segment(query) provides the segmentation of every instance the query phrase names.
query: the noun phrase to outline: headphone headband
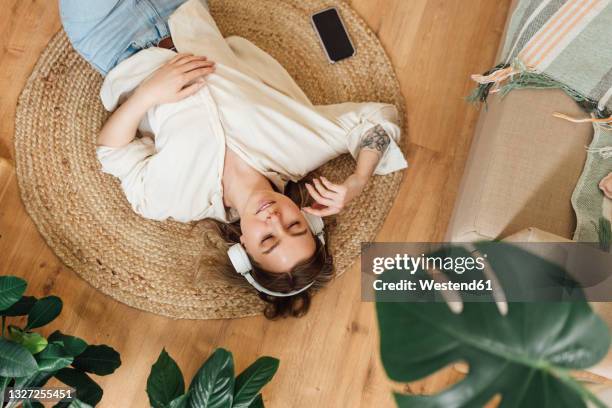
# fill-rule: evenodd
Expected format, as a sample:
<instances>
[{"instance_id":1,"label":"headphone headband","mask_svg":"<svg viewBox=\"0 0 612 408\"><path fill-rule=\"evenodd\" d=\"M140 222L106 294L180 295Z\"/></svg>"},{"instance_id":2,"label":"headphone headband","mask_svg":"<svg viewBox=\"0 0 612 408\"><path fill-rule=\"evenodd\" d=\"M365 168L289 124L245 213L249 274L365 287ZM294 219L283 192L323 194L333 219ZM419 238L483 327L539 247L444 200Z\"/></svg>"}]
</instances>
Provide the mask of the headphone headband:
<instances>
[{"instance_id":1,"label":"headphone headband","mask_svg":"<svg viewBox=\"0 0 612 408\"><path fill-rule=\"evenodd\" d=\"M290 297L305 291L313 285L314 281L300 289L286 293L273 291L266 288L257 282L251 274L252 265L245 249L240 243L236 243L228 249L228 256L237 273L241 274L251 285L259 291L272 296L281 297ZM322 244L325 244L323 229L324 223L321 217L305 212L302 209L302 212L312 233L320 240Z\"/></svg>"}]
</instances>

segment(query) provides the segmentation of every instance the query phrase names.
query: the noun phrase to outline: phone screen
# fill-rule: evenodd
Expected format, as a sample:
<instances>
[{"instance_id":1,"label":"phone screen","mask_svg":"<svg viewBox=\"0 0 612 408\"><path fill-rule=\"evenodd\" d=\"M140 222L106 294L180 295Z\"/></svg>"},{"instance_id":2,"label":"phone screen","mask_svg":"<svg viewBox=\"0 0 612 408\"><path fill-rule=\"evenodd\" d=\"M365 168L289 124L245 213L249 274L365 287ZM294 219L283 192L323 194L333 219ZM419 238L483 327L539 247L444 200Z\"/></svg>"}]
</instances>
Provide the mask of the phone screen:
<instances>
[{"instance_id":1,"label":"phone screen","mask_svg":"<svg viewBox=\"0 0 612 408\"><path fill-rule=\"evenodd\" d=\"M329 57L333 61L338 61L342 59L350 57L354 54L354 49L341 21L339 16L337 10L333 8L314 14L312 18L315 26L318 32Z\"/></svg>"}]
</instances>

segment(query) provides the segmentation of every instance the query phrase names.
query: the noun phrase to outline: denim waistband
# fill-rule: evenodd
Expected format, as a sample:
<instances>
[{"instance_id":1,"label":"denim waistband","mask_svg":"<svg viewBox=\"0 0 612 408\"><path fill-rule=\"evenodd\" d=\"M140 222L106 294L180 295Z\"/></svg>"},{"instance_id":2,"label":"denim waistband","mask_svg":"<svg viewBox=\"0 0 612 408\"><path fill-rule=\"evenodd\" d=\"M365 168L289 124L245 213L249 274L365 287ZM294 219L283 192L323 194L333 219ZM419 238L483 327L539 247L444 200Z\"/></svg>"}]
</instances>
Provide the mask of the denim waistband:
<instances>
[{"instance_id":1,"label":"denim waistband","mask_svg":"<svg viewBox=\"0 0 612 408\"><path fill-rule=\"evenodd\" d=\"M112 68L125 59L142 49L155 45L162 39L171 34L167 22L169 17L185 0L60 0L60 12L63 26L71 42L76 50L103 75L107 74ZM206 0L201 1L206 4Z\"/></svg>"}]
</instances>

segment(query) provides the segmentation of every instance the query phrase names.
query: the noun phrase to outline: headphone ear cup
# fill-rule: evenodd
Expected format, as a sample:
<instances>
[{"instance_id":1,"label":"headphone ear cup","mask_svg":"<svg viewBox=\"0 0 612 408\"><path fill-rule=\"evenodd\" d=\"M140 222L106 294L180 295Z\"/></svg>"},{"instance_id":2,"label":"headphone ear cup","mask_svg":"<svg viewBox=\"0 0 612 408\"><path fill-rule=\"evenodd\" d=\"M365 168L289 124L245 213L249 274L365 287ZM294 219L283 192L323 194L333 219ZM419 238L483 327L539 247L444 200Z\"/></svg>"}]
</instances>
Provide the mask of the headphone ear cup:
<instances>
[{"instance_id":1,"label":"headphone ear cup","mask_svg":"<svg viewBox=\"0 0 612 408\"><path fill-rule=\"evenodd\" d=\"M318 236L324 244L323 232L324 228L324 222L322 217L306 212L301 210L307 222L310 229L313 234Z\"/></svg>"},{"instance_id":2,"label":"headphone ear cup","mask_svg":"<svg viewBox=\"0 0 612 408\"><path fill-rule=\"evenodd\" d=\"M242 275L250 271L252 267L250 260L244 248L240 243L237 243L231 246L230 246L227 252L229 258L236 272Z\"/></svg>"}]
</instances>

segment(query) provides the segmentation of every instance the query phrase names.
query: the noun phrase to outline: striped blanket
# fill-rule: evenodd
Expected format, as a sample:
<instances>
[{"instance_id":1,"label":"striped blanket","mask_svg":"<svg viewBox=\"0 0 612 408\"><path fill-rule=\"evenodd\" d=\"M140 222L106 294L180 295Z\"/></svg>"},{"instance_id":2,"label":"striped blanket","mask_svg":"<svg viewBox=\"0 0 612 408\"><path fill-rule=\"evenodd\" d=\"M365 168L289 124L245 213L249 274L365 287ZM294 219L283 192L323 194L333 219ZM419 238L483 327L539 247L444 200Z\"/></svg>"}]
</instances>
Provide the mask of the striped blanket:
<instances>
[{"instance_id":1,"label":"striped blanket","mask_svg":"<svg viewBox=\"0 0 612 408\"><path fill-rule=\"evenodd\" d=\"M483 101L489 93L527 87L558 87L563 89L590 111L595 111L600 117L612 112L612 49L610 45L612 38L612 0L520 0L512 17L503 50L503 63L484 75L475 75L471 77L480 84L477 97Z\"/></svg>"},{"instance_id":2,"label":"striped blanket","mask_svg":"<svg viewBox=\"0 0 612 408\"><path fill-rule=\"evenodd\" d=\"M503 61L491 70L481 75L471 76L479 85L469 100L485 102L489 94L499 92L502 96L515 89L528 88L561 88L585 109L585 118L572 118L560 113L554 113L558 117L577 122L593 122L595 133L592 144L587 149L588 156L584 170L572 197L572 203L578 219L574 240L595 242L602 241L602 229L609 229L612 216L611 206L597 186L600 179L612 171L612 0L520 0L511 19L502 54Z\"/></svg>"}]
</instances>

